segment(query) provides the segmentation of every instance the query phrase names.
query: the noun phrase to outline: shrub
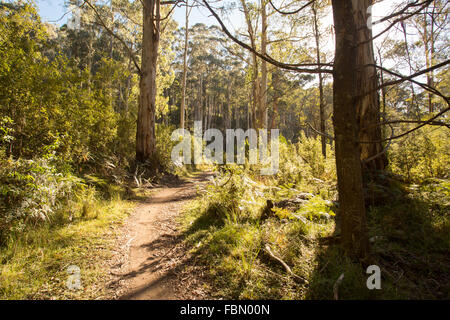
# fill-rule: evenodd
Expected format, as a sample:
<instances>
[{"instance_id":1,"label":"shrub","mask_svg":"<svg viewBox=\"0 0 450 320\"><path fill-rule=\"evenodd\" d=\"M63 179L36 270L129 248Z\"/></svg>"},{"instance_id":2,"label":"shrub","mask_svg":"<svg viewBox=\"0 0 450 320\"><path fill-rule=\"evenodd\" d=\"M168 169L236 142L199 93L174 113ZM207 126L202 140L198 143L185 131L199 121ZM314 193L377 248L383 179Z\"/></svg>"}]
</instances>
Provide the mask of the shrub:
<instances>
[{"instance_id":1,"label":"shrub","mask_svg":"<svg viewBox=\"0 0 450 320\"><path fill-rule=\"evenodd\" d=\"M68 174L63 175L56 170L49 160L43 158L32 160L18 160L8 159L3 156L0 159L0 241L4 242L10 233L21 231L28 225L35 225L41 222L50 221L57 211L61 209L74 195L75 191L82 189L84 185L80 179Z\"/></svg>"},{"instance_id":2,"label":"shrub","mask_svg":"<svg viewBox=\"0 0 450 320\"><path fill-rule=\"evenodd\" d=\"M307 184L315 180L336 181L336 174L334 158L334 152L328 144L327 147L327 159L322 155L320 138L308 138L302 133L298 143L294 144L280 137L280 164L279 171L276 177L278 184L287 184L291 183L295 185L303 183Z\"/></svg>"},{"instance_id":3,"label":"shrub","mask_svg":"<svg viewBox=\"0 0 450 320\"><path fill-rule=\"evenodd\" d=\"M412 133L406 138L400 141L396 141L391 147L389 155L390 167L393 172L404 176L411 181L421 181L432 177L439 178L447 178L450 167L450 146L447 142L449 139L449 130L444 128L425 127Z\"/></svg>"},{"instance_id":4,"label":"shrub","mask_svg":"<svg viewBox=\"0 0 450 320\"><path fill-rule=\"evenodd\" d=\"M161 124L156 124L156 144L157 160L163 171L173 173L178 169L172 161L171 156L172 150L176 143L171 140L171 136L172 132L176 128L173 126L168 126Z\"/></svg>"}]
</instances>

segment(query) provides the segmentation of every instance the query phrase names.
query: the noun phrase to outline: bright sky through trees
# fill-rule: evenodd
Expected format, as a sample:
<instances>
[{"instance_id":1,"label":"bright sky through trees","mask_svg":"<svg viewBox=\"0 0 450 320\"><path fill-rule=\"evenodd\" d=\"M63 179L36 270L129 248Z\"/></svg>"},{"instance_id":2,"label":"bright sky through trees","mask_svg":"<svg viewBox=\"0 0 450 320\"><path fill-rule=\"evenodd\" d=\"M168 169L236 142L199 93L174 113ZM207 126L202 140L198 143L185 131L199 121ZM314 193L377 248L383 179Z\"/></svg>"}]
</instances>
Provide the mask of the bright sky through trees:
<instances>
[{"instance_id":1,"label":"bright sky through trees","mask_svg":"<svg viewBox=\"0 0 450 320\"><path fill-rule=\"evenodd\" d=\"M40 14L44 22L52 22L60 25L66 23L67 19L70 15L70 13L66 14L68 11L64 0L35 0L37 6ZM217 24L214 18L209 13L207 9L197 7L192 10L190 17L191 24L193 25L197 23L204 23L208 25L213 24ZM374 7L373 16L375 20L390 13L392 5L393 6L400 1L397 0L385 1L378 2ZM243 21L241 16L237 13L233 15L229 15L228 20L229 25L238 29ZM183 9L178 8L174 12L173 17L180 25L184 25L185 14ZM329 23L331 23L331 15L329 18Z\"/></svg>"}]
</instances>

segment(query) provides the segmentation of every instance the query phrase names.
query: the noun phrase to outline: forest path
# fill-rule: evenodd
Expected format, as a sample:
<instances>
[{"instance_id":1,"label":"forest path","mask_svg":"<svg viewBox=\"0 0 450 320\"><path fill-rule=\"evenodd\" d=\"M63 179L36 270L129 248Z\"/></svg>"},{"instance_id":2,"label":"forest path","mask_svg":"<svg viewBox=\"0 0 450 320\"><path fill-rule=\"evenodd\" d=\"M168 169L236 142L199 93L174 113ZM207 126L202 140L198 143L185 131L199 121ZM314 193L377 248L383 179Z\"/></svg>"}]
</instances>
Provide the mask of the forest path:
<instances>
[{"instance_id":1,"label":"forest path","mask_svg":"<svg viewBox=\"0 0 450 320\"><path fill-rule=\"evenodd\" d=\"M183 284L178 278L183 269L187 253L183 252L182 237L177 227L176 218L181 212L184 205L197 194L197 186L205 184L212 173L206 172L198 174L192 178L172 182L157 189L154 194L138 207L129 218L129 231L127 245L130 245L126 271L120 276L124 294L119 294L119 299L139 300L144 299L159 299L170 300L183 298L181 293L189 281Z\"/></svg>"}]
</instances>

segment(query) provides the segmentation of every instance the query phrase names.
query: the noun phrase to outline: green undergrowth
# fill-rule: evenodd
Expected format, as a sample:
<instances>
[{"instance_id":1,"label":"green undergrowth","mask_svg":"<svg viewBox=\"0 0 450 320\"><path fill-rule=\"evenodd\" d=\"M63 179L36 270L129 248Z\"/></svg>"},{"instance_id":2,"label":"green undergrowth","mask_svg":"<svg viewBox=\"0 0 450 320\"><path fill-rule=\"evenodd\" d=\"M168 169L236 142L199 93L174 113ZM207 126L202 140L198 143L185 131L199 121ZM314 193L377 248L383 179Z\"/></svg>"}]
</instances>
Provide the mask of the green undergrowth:
<instances>
[{"instance_id":1,"label":"green undergrowth","mask_svg":"<svg viewBox=\"0 0 450 320\"><path fill-rule=\"evenodd\" d=\"M107 262L112 256L122 223L134 206L134 201L145 196L139 189L116 183L112 179L92 174L86 174L81 177L74 176L70 171L61 169L56 160L49 157L30 160L6 158L0 154L0 299L92 299L109 295L104 284L108 276ZM68 266L80 267L82 290L70 290L65 283L69 279Z\"/></svg>"},{"instance_id":2,"label":"green undergrowth","mask_svg":"<svg viewBox=\"0 0 450 320\"><path fill-rule=\"evenodd\" d=\"M101 200L90 203L88 210L81 204L78 213L71 222L45 223L36 228L28 229L24 233L12 235L6 246L0 248L1 263L0 268L0 299L95 299L109 294L104 287L107 275L106 262L112 257L121 225L134 206L133 202L118 199L112 200ZM67 268L72 265L79 266L81 273L81 290L69 290L66 284L69 276Z\"/></svg>"},{"instance_id":3,"label":"green undergrowth","mask_svg":"<svg viewBox=\"0 0 450 320\"><path fill-rule=\"evenodd\" d=\"M380 265L382 276L382 290L369 290L366 285L367 278L366 267L344 256L339 244L339 208L332 182L312 179L294 185L278 184L264 177L260 179L243 168L235 166L226 170L205 187L200 197L189 204L181 220L187 245L190 249L196 264L207 269L206 282L212 297L230 299L336 299L389 299L449 299L450 268L449 251L449 180L435 180L427 184L411 186L400 182L390 185L394 195L386 202L368 205L368 224L372 250L371 264ZM304 200L296 207L277 207L285 199L291 199L303 191L311 192L310 200ZM270 256L266 249L267 245L270 251L285 262L296 276L289 274L279 261ZM336 286L336 281L344 273L343 281ZM273 208L268 207L268 200L275 204Z\"/></svg>"}]
</instances>

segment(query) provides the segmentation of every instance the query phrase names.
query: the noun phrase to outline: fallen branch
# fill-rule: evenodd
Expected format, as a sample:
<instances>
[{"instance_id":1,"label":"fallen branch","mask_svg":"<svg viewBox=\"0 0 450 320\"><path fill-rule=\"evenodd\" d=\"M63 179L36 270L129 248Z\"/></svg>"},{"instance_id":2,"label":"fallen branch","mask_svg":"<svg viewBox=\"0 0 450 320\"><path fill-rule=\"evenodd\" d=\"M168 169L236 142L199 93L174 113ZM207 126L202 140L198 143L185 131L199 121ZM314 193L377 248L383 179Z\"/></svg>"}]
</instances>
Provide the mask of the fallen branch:
<instances>
[{"instance_id":1,"label":"fallen branch","mask_svg":"<svg viewBox=\"0 0 450 320\"><path fill-rule=\"evenodd\" d=\"M295 274L291 269L282 259L278 257L273 253L268 245L265 246L265 251L275 260L279 262L286 270L288 273L296 279L302 282L307 283L309 282L306 279Z\"/></svg>"},{"instance_id":2,"label":"fallen branch","mask_svg":"<svg viewBox=\"0 0 450 320\"><path fill-rule=\"evenodd\" d=\"M219 186L217 187L223 187L229 183L230 182L233 175L232 171L231 173L230 171L230 175L227 181Z\"/></svg>"},{"instance_id":3,"label":"fallen branch","mask_svg":"<svg viewBox=\"0 0 450 320\"><path fill-rule=\"evenodd\" d=\"M339 286L343 280L344 278L344 273L342 273L339 277L335 283L333 287L334 298L335 300L339 300L338 297L338 292Z\"/></svg>"},{"instance_id":4,"label":"fallen branch","mask_svg":"<svg viewBox=\"0 0 450 320\"><path fill-rule=\"evenodd\" d=\"M136 238L134 237L133 237L129 239L126 244L122 246L122 248L126 248L130 246L131 242Z\"/></svg>"}]
</instances>

